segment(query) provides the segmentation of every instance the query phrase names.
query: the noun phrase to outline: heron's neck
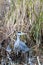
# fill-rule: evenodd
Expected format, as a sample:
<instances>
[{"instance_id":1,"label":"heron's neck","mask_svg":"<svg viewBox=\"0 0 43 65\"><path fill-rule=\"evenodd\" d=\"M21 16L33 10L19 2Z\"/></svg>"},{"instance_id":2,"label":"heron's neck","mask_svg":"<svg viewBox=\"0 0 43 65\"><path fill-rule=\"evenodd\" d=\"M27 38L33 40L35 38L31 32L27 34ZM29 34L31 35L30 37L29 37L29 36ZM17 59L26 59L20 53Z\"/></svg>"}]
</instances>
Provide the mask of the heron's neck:
<instances>
[{"instance_id":1,"label":"heron's neck","mask_svg":"<svg viewBox=\"0 0 43 65\"><path fill-rule=\"evenodd\" d=\"M17 35L17 40L20 41L20 37L21 36Z\"/></svg>"}]
</instances>

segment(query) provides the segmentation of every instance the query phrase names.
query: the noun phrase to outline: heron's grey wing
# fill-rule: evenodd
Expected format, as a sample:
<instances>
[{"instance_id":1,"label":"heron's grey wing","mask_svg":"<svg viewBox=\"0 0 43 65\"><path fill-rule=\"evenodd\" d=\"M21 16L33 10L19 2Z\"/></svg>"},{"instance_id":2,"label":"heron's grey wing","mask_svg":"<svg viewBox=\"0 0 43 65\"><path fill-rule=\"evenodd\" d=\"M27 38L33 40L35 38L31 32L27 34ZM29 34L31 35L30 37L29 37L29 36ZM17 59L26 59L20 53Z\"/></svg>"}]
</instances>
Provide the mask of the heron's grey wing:
<instances>
[{"instance_id":1,"label":"heron's grey wing","mask_svg":"<svg viewBox=\"0 0 43 65\"><path fill-rule=\"evenodd\" d=\"M20 41L20 48L21 50L26 52L30 50L29 49L24 42Z\"/></svg>"},{"instance_id":2,"label":"heron's grey wing","mask_svg":"<svg viewBox=\"0 0 43 65\"><path fill-rule=\"evenodd\" d=\"M29 48L27 46L24 42L20 41L20 45L25 48Z\"/></svg>"}]
</instances>

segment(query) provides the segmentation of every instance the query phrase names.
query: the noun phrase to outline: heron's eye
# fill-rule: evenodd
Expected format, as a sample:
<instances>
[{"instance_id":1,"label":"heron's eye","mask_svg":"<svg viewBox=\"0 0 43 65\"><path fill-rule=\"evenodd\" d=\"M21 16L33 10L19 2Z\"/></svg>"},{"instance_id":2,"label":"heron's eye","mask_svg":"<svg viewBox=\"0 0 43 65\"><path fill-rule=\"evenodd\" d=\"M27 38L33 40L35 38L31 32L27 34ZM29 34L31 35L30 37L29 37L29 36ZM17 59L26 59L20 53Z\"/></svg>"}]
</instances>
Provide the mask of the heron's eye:
<instances>
[{"instance_id":1,"label":"heron's eye","mask_svg":"<svg viewBox=\"0 0 43 65\"><path fill-rule=\"evenodd\" d=\"M22 32L17 32L20 33Z\"/></svg>"}]
</instances>

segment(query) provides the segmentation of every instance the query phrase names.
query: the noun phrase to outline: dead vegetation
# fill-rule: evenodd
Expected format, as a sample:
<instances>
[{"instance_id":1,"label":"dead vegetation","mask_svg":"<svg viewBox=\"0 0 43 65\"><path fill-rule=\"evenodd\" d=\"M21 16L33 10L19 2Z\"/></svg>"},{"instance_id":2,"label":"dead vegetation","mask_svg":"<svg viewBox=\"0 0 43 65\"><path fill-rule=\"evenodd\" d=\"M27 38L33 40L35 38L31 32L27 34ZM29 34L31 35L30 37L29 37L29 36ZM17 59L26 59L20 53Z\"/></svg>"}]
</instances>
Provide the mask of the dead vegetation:
<instances>
[{"instance_id":1,"label":"dead vegetation","mask_svg":"<svg viewBox=\"0 0 43 65\"><path fill-rule=\"evenodd\" d=\"M43 0L10 0L12 1L2 0L3 1L0 0L0 47L2 43L5 39L5 43L4 41L3 46L5 49L9 43L10 46L12 50L13 48L13 46L16 39L16 33L20 31L23 32L27 33L27 35L25 36L21 36L21 41L22 39L25 43L26 41L27 46L30 48L31 48L33 56L34 56L38 57L37 56L41 57L42 56L43 58ZM1 48L0 50L0 60L2 57L1 53L2 54L6 56L6 50L5 53ZM43 63L42 61L43 61L41 58L42 65ZM12 51L11 54L12 56ZM3 54L4 52L5 54Z\"/></svg>"}]
</instances>

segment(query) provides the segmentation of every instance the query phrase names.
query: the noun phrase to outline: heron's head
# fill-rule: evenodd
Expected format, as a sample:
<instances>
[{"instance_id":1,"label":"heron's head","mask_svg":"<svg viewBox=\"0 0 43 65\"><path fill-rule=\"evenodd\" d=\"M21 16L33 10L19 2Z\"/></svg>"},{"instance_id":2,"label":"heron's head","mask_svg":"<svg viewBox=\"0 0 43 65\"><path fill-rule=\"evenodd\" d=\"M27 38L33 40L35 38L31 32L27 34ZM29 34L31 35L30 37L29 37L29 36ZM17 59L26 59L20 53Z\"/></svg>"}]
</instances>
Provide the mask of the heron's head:
<instances>
[{"instance_id":1,"label":"heron's head","mask_svg":"<svg viewBox=\"0 0 43 65\"><path fill-rule=\"evenodd\" d=\"M22 35L26 35L26 33L20 32L17 33L18 36Z\"/></svg>"}]
</instances>

